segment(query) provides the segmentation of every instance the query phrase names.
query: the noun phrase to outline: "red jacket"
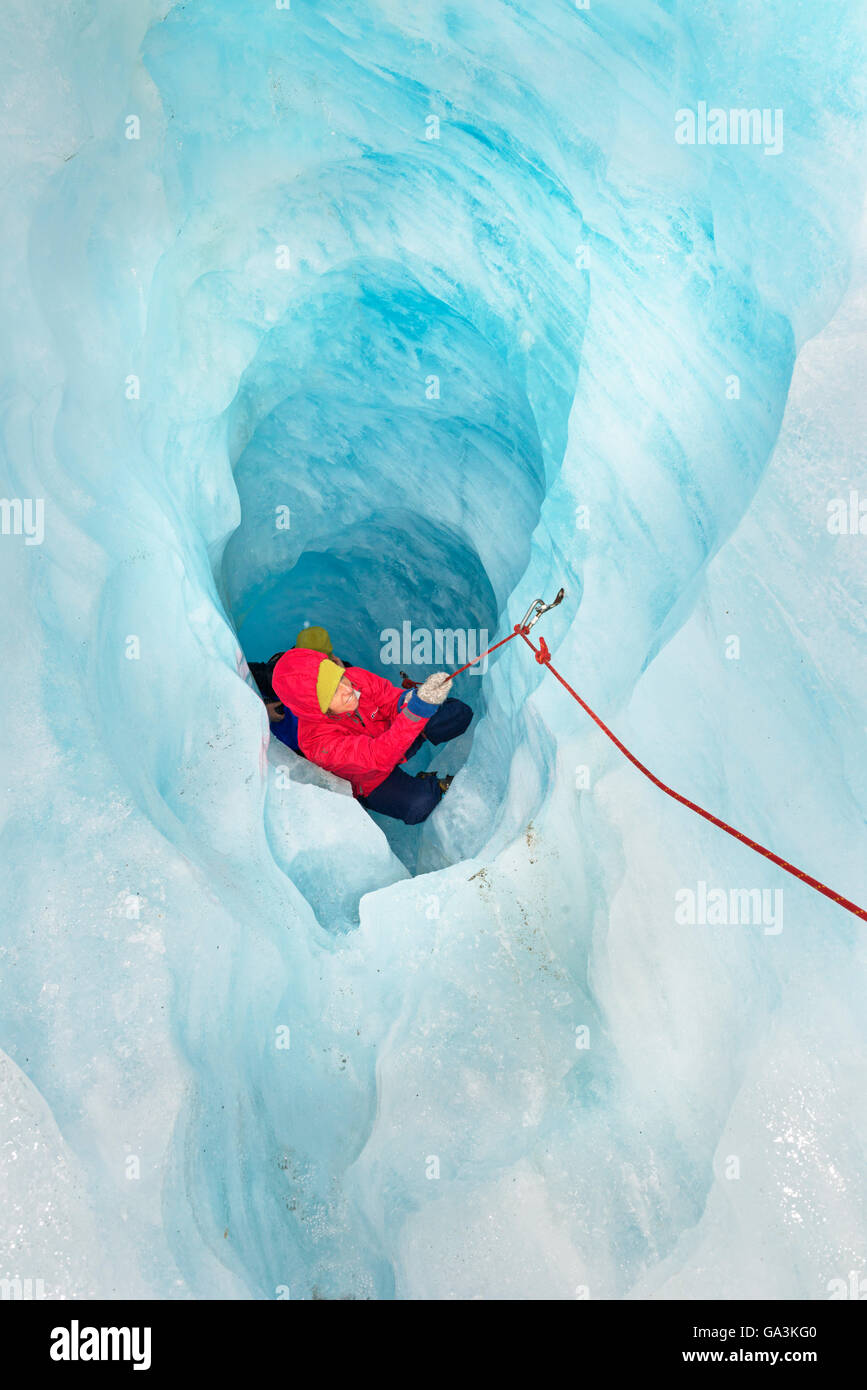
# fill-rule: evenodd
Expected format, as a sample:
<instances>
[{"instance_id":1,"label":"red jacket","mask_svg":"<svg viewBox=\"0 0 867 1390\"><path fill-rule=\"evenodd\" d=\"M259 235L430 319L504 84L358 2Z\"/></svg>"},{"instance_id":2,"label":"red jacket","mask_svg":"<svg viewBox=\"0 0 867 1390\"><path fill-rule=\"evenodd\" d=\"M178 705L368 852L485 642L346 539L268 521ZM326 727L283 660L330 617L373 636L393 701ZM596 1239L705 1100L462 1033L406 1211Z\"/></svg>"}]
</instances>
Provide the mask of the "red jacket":
<instances>
[{"instance_id":1,"label":"red jacket","mask_svg":"<svg viewBox=\"0 0 867 1390\"><path fill-rule=\"evenodd\" d=\"M368 795L389 775L427 723L426 719L412 717L397 708L399 700L406 692L380 677L359 667L348 667L346 673L360 695L357 710L350 714L321 714L316 693L316 681L320 663L327 658L316 650L295 648L286 652L275 665L271 684L277 696L298 717L298 744L305 757L315 764L350 781L355 796Z\"/></svg>"}]
</instances>

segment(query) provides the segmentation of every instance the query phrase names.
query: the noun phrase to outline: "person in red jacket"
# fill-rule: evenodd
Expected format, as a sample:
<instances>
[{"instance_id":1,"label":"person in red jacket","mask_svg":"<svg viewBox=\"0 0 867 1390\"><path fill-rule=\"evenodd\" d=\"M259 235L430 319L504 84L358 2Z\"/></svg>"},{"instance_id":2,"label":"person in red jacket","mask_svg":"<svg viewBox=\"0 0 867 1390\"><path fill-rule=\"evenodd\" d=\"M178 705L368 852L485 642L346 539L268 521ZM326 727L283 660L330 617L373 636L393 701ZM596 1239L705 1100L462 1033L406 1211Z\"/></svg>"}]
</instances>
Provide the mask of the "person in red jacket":
<instances>
[{"instance_id":1,"label":"person in red jacket","mask_svg":"<svg viewBox=\"0 0 867 1390\"><path fill-rule=\"evenodd\" d=\"M469 724L473 712L461 701L448 697L451 682L447 673L435 673L416 689L404 690L369 671L354 666L343 668L319 650L296 648L285 652L274 668L271 681L276 695L298 718L298 747L309 761L351 782L353 793L366 808L415 824L425 819L440 800L450 779L438 779L435 773L412 778L397 765L418 750L425 738L436 744L458 736Z\"/></svg>"}]
</instances>

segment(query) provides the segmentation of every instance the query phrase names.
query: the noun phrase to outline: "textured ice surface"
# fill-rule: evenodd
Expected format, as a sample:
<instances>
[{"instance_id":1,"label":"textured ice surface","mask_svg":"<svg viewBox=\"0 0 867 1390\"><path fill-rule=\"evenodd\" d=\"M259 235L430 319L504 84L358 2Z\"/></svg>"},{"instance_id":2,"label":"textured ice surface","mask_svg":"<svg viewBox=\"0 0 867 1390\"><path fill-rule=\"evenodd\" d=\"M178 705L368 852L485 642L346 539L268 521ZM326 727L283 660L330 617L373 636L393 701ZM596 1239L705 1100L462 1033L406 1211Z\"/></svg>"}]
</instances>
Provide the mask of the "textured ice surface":
<instances>
[{"instance_id":1,"label":"textured ice surface","mask_svg":"<svg viewBox=\"0 0 867 1390\"><path fill-rule=\"evenodd\" d=\"M477 710L448 799L422 829L388 834L339 788L272 742L243 664L283 647L304 621L323 621L352 660L375 662L384 626L510 628L533 598L566 584L568 600L543 623L557 665L658 775L857 900L865 901L864 536L828 531L828 500L864 493L864 13L857 3L502 3L239 3L28 5L4 7L2 448L6 497L46 499L43 544L3 534L5 924L0 949L0 1277L41 1280L46 1297L828 1297L829 1282L864 1268L863 936L858 923L642 781L523 649L508 648L456 691ZM675 110L702 102L784 110L784 149L676 144ZM699 887L784 890L782 926L680 924L675 894Z\"/></svg>"}]
</instances>

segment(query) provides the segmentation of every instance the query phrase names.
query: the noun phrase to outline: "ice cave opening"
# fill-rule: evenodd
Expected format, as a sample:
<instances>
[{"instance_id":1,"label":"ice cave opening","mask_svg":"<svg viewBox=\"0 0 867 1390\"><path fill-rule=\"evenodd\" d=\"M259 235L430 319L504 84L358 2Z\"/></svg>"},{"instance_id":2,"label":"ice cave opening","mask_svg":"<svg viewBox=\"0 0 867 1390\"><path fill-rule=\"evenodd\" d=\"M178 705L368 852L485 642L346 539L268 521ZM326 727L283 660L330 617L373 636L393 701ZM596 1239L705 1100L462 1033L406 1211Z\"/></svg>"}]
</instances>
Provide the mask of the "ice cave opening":
<instances>
[{"instance_id":1,"label":"ice cave opening","mask_svg":"<svg viewBox=\"0 0 867 1390\"><path fill-rule=\"evenodd\" d=\"M544 494L544 465L535 418L524 389L505 357L464 315L422 286L403 266L385 262L355 264L323 277L314 290L298 297L262 340L226 415L231 458L241 505L241 519L223 554L221 578L224 599L248 661L262 660L293 645L298 631L312 623L326 627L342 659L377 672L399 686L403 671L418 680L434 669L452 669L492 645L508 600L525 569ZM478 663L455 690L474 709L474 724L452 745L436 750L436 770L455 773L463 766L485 708L484 663ZM418 828L375 816L406 867L417 865ZM411 773L431 765L434 750L425 747L412 761Z\"/></svg>"}]
</instances>

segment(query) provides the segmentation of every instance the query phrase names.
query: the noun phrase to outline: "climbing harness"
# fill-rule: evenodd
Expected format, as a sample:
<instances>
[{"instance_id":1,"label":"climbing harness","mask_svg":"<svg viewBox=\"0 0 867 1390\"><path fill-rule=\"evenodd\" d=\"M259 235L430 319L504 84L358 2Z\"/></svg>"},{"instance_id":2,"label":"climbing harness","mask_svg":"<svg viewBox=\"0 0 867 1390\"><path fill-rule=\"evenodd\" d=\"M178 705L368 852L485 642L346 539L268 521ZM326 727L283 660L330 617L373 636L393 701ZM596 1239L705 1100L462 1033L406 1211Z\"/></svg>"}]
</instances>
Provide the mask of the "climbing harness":
<instances>
[{"instance_id":1,"label":"climbing harness","mask_svg":"<svg viewBox=\"0 0 867 1390\"><path fill-rule=\"evenodd\" d=\"M564 592L562 587L555 598L549 605L539 598L531 604L521 623L515 625L513 632L449 675L451 679L518 635L535 654L535 660L549 671L628 760L656 786L670 797L699 815L861 919L867 920L867 910L844 897L668 786L658 778L634 756L551 664L550 653L544 638L540 636L538 649L529 639L530 630L544 613L557 606L563 600ZM404 685L410 678L405 677Z\"/></svg>"}]
</instances>

